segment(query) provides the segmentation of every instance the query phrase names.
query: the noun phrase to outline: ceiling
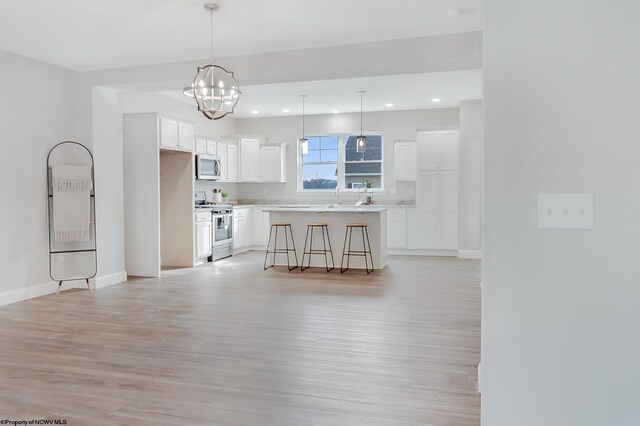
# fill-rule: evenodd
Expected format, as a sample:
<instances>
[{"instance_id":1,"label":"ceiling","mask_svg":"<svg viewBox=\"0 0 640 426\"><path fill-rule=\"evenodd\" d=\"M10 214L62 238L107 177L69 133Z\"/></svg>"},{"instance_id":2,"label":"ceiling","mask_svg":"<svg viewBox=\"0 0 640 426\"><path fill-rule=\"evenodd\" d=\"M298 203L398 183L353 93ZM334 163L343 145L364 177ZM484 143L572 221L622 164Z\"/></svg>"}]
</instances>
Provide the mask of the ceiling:
<instances>
[{"instance_id":1,"label":"ceiling","mask_svg":"<svg viewBox=\"0 0 640 426\"><path fill-rule=\"evenodd\" d=\"M366 91L363 97L363 111L371 111L458 107L461 100L482 99L482 70L463 70L457 71L368 77L284 83L263 85L241 86L243 93L235 109L234 118L273 116L300 115L302 111L301 94L306 94L305 107L305 114L325 114L337 111L343 113L360 111L360 90ZM159 92L174 99L193 104L193 100L178 91ZM432 102L432 98L442 99L437 103ZM386 103L393 103L393 107L385 107ZM290 109L287 114L282 109ZM259 110L258 114L251 113Z\"/></svg>"},{"instance_id":2,"label":"ceiling","mask_svg":"<svg viewBox=\"0 0 640 426\"><path fill-rule=\"evenodd\" d=\"M203 0L3 0L0 16L0 49L77 71L104 69L201 59L209 57L209 17L203 6ZM397 0L390 2L373 0L218 0L221 8L214 16L215 37L214 54L220 57L407 38L482 30L482 0Z\"/></svg>"}]
</instances>

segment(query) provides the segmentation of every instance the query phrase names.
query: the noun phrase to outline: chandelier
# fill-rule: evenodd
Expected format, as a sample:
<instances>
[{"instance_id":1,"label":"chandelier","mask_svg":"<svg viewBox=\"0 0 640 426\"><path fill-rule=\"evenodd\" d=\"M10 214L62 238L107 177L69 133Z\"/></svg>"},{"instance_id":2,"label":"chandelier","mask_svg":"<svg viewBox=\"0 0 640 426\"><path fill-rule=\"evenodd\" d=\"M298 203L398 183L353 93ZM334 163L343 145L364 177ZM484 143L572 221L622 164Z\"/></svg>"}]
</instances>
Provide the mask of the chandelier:
<instances>
[{"instance_id":1,"label":"chandelier","mask_svg":"<svg viewBox=\"0 0 640 426\"><path fill-rule=\"evenodd\" d=\"M211 120L218 120L232 113L241 93L237 82L234 77L234 73L218 65L214 65L213 52L213 12L219 10L219 5L214 3L207 3L203 6L210 14L210 40L211 44L210 59L210 64L203 67L197 67L197 72L193 82L190 86L184 88L183 93L188 96L193 98L199 111L206 117Z\"/></svg>"}]
</instances>

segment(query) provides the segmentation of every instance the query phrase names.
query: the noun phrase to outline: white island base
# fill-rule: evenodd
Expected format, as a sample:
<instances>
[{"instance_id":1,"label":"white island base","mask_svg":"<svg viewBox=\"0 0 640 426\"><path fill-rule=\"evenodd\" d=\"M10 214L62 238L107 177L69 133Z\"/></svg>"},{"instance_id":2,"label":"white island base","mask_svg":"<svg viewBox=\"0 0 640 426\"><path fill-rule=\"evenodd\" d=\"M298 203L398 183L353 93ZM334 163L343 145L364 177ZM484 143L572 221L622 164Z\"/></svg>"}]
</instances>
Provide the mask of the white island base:
<instances>
[{"instance_id":1,"label":"white island base","mask_svg":"<svg viewBox=\"0 0 640 426\"><path fill-rule=\"evenodd\" d=\"M379 207L369 207L365 208L351 207L322 208L316 207L294 207L288 208L279 207L263 210L269 212L270 224L285 222L291 223L299 263L301 264L303 251L308 224L317 223L327 223L332 251L336 269L339 271L345 238L346 225L352 223L362 223L367 225L373 261L375 269L383 269L386 265L387 257L386 228L386 209ZM363 250L362 230L354 227L351 242L351 250ZM364 256L351 256L349 269L365 269ZM323 249L321 228L315 228L313 240L313 250ZM325 267L325 257L321 254L313 254L311 258L311 267ZM276 254L275 265L286 265L287 259L285 254ZM282 227L278 232L278 246L284 247L283 231ZM271 264L273 255L271 253L267 263ZM291 255L290 262L294 265L295 261ZM307 264L307 256L305 256L305 267ZM329 267L331 267L331 261L329 257Z\"/></svg>"}]
</instances>

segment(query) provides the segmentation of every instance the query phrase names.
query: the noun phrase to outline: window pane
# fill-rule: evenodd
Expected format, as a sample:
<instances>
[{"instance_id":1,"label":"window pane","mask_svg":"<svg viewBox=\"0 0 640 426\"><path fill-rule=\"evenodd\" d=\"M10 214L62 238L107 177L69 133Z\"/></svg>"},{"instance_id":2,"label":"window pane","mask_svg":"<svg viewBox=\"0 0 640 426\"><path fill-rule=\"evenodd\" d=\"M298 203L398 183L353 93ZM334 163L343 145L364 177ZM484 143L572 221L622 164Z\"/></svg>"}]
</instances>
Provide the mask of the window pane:
<instances>
[{"instance_id":1,"label":"window pane","mask_svg":"<svg viewBox=\"0 0 640 426\"><path fill-rule=\"evenodd\" d=\"M320 137L316 136L306 136L306 137L308 140L309 148L310 150L315 149L315 150L320 149Z\"/></svg>"},{"instance_id":2,"label":"window pane","mask_svg":"<svg viewBox=\"0 0 640 426\"><path fill-rule=\"evenodd\" d=\"M321 149L326 150L324 149L337 150L338 146L338 137L336 136L322 136L321 139Z\"/></svg>"},{"instance_id":3,"label":"window pane","mask_svg":"<svg viewBox=\"0 0 640 426\"><path fill-rule=\"evenodd\" d=\"M357 141L358 135L348 135L345 146L345 161L382 161L382 135L366 135L366 148L364 153L357 153Z\"/></svg>"},{"instance_id":4,"label":"window pane","mask_svg":"<svg viewBox=\"0 0 640 426\"><path fill-rule=\"evenodd\" d=\"M322 150L321 153L321 161L326 162L328 161L337 162L338 158L338 153L337 149L333 150Z\"/></svg>"},{"instance_id":5,"label":"window pane","mask_svg":"<svg viewBox=\"0 0 640 426\"><path fill-rule=\"evenodd\" d=\"M309 150L308 154L303 154L302 159L303 162L320 162L320 150Z\"/></svg>"},{"instance_id":6,"label":"window pane","mask_svg":"<svg viewBox=\"0 0 640 426\"><path fill-rule=\"evenodd\" d=\"M337 164L327 164L325 165L302 165L303 183L303 189L334 189L337 185Z\"/></svg>"}]
</instances>

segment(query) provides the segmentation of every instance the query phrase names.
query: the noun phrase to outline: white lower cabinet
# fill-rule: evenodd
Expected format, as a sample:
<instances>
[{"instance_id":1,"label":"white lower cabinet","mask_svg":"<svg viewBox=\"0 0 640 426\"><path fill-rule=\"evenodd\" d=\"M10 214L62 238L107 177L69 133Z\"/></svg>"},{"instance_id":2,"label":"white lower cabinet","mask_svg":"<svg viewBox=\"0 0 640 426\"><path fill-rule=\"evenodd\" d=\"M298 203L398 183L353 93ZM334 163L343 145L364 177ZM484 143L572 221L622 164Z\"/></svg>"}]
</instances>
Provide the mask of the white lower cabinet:
<instances>
[{"instance_id":1,"label":"white lower cabinet","mask_svg":"<svg viewBox=\"0 0 640 426\"><path fill-rule=\"evenodd\" d=\"M453 250L458 249L458 171L447 171L437 170L426 172L419 172L417 182L417 207L408 218L409 235L415 235L408 242L409 248Z\"/></svg>"},{"instance_id":2,"label":"white lower cabinet","mask_svg":"<svg viewBox=\"0 0 640 426\"><path fill-rule=\"evenodd\" d=\"M407 208L391 208L387 210L387 248L404 249L407 245Z\"/></svg>"},{"instance_id":3,"label":"white lower cabinet","mask_svg":"<svg viewBox=\"0 0 640 426\"><path fill-rule=\"evenodd\" d=\"M204 212L200 213L196 213L194 218L195 226L195 255L196 259L210 256L212 253L212 217L210 212Z\"/></svg>"},{"instance_id":4,"label":"white lower cabinet","mask_svg":"<svg viewBox=\"0 0 640 426\"><path fill-rule=\"evenodd\" d=\"M248 219L250 208L234 208L233 223L233 235L234 251L238 249L242 248L248 245L249 238L248 231Z\"/></svg>"},{"instance_id":5,"label":"white lower cabinet","mask_svg":"<svg viewBox=\"0 0 640 426\"><path fill-rule=\"evenodd\" d=\"M270 226L269 219L269 213L264 211L264 209L259 207L255 207L252 212L251 230L252 238L252 244L257 245L266 245L268 241L269 231Z\"/></svg>"}]
</instances>

